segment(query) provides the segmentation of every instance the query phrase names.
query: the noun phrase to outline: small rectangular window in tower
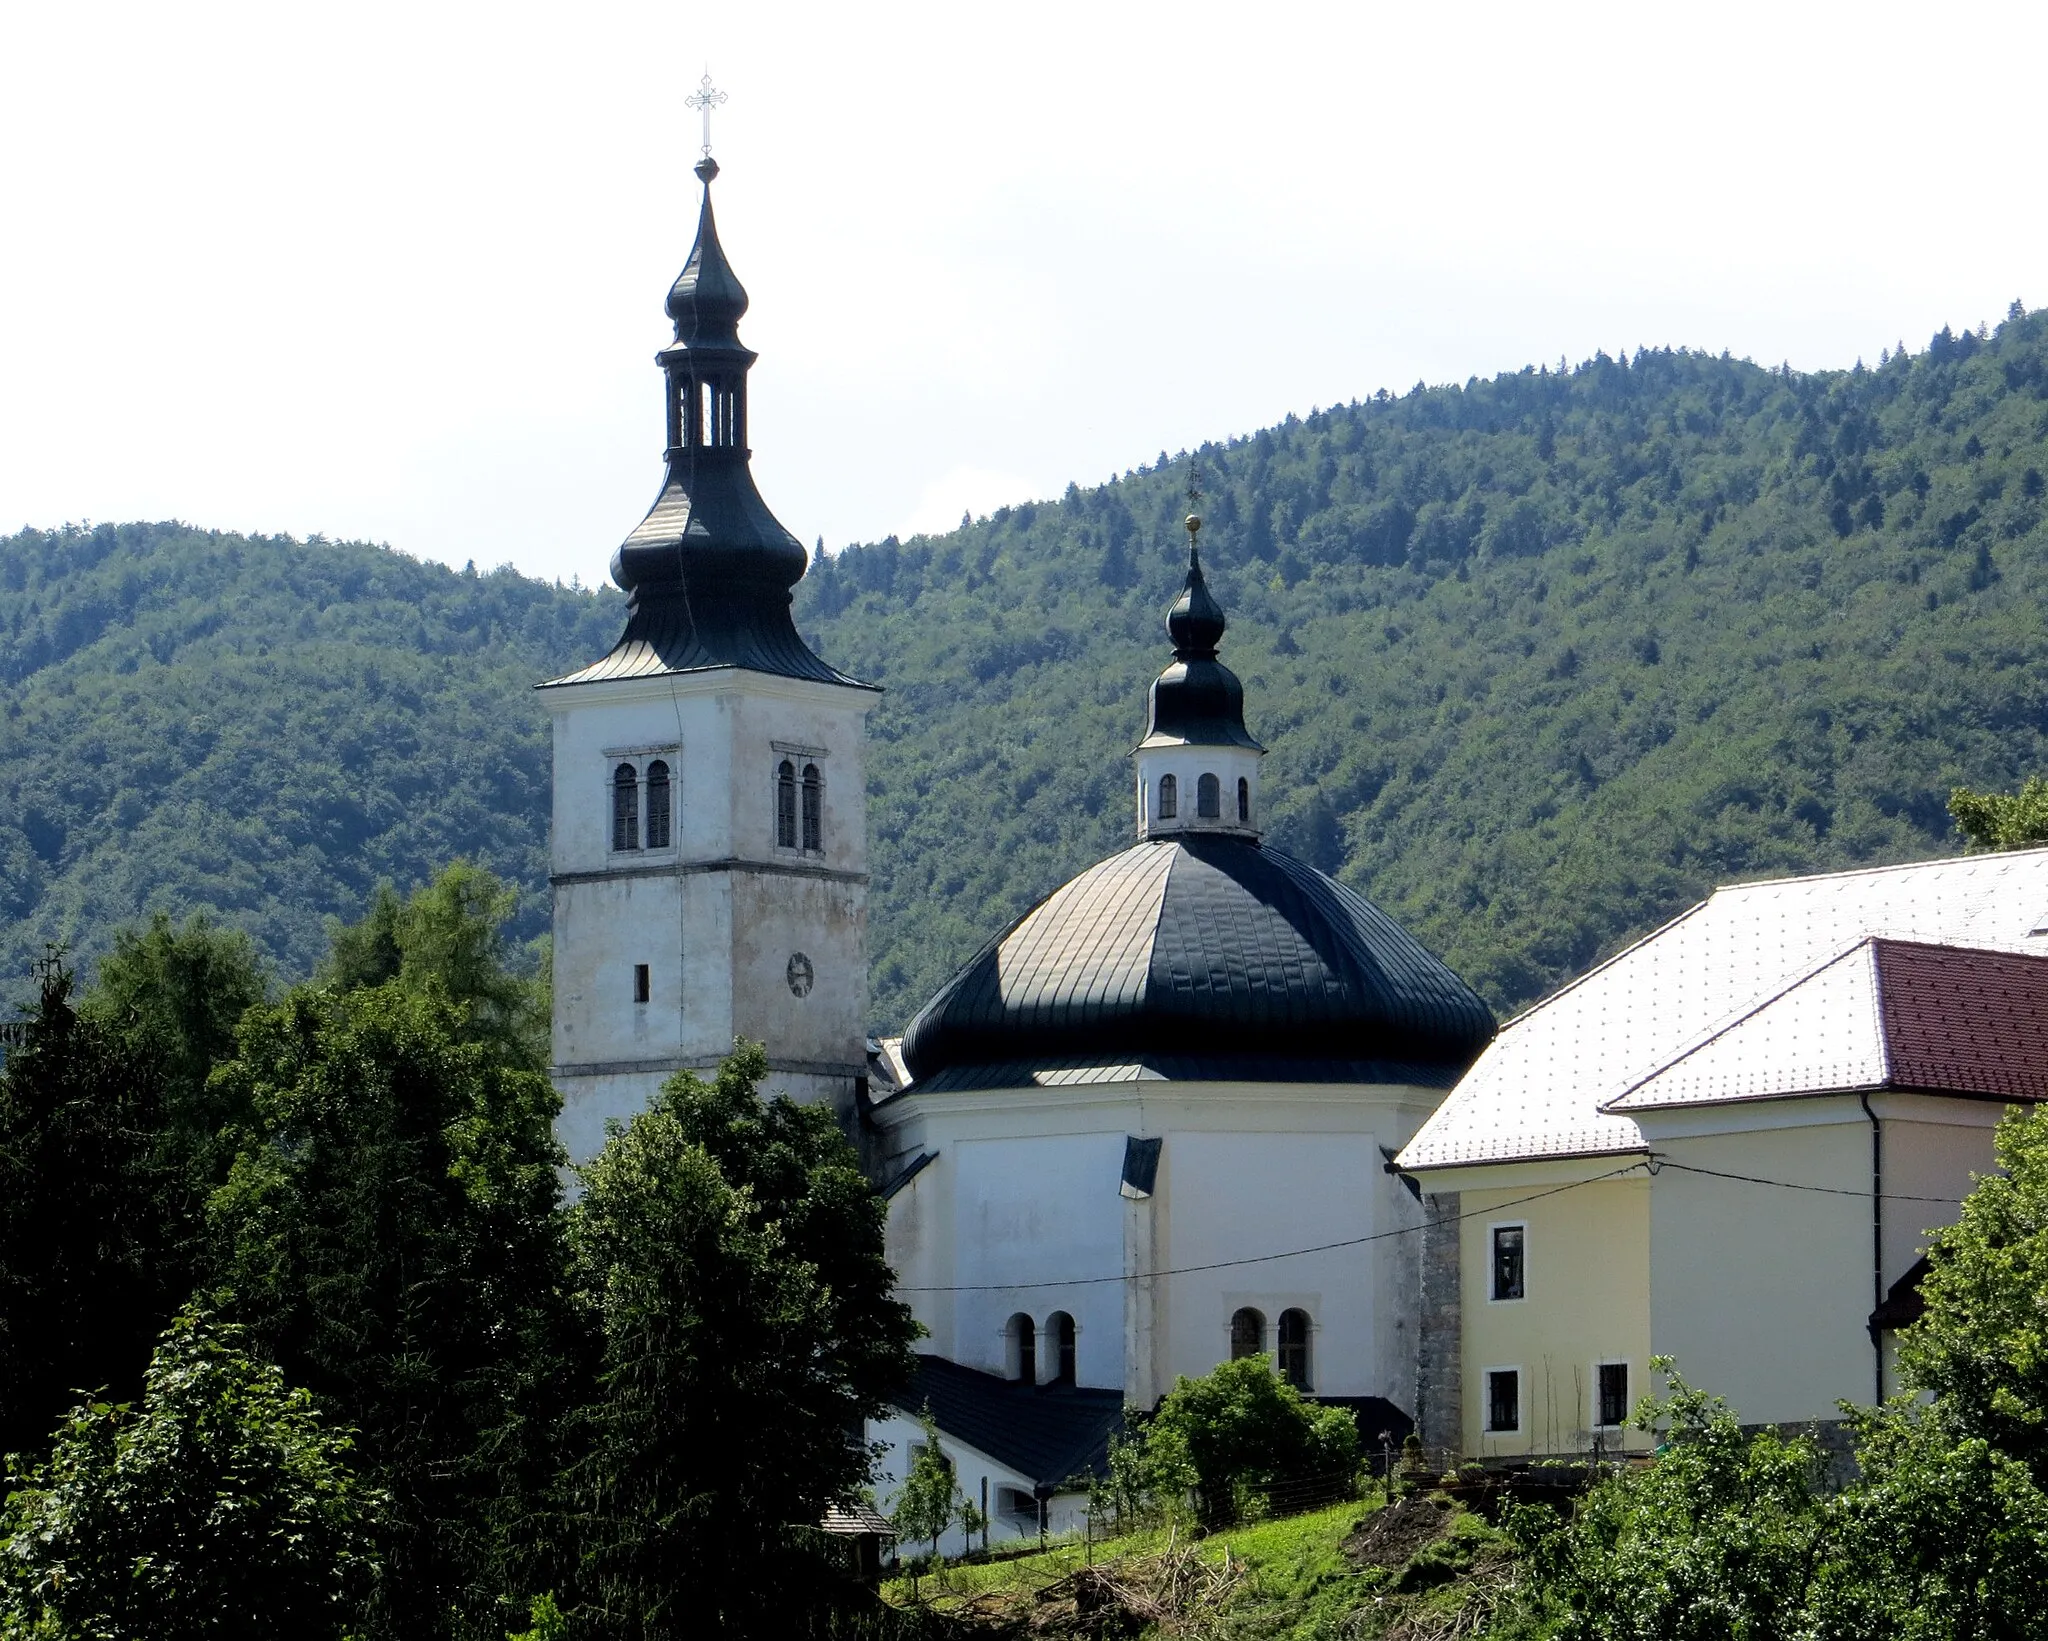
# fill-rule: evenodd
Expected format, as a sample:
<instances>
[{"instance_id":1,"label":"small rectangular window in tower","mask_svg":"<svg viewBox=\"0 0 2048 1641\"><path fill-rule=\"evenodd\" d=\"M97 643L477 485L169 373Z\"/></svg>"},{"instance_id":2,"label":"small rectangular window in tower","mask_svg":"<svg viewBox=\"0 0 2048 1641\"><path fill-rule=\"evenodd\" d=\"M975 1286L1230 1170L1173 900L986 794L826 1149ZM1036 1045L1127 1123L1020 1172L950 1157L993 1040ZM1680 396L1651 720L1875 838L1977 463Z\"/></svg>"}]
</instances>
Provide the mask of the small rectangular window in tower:
<instances>
[{"instance_id":1,"label":"small rectangular window in tower","mask_svg":"<svg viewBox=\"0 0 2048 1641\"><path fill-rule=\"evenodd\" d=\"M1526 1295L1525 1245L1525 1227L1520 1225L1499 1225L1491 1228L1491 1255L1490 1298L1495 1301L1524 1299Z\"/></svg>"},{"instance_id":2,"label":"small rectangular window in tower","mask_svg":"<svg viewBox=\"0 0 2048 1641\"><path fill-rule=\"evenodd\" d=\"M1485 1375L1486 1399L1486 1429L1490 1432L1517 1432L1520 1428L1519 1369L1491 1369Z\"/></svg>"},{"instance_id":3,"label":"small rectangular window in tower","mask_svg":"<svg viewBox=\"0 0 2048 1641\"><path fill-rule=\"evenodd\" d=\"M1625 1423L1629 1415L1629 1368L1627 1362L1603 1362L1597 1366L1597 1424L1603 1428L1617 1428Z\"/></svg>"},{"instance_id":4,"label":"small rectangular window in tower","mask_svg":"<svg viewBox=\"0 0 2048 1641\"><path fill-rule=\"evenodd\" d=\"M644 1004L650 1001L651 991L650 966L646 964L636 964L633 971L633 995L635 1004Z\"/></svg>"}]
</instances>

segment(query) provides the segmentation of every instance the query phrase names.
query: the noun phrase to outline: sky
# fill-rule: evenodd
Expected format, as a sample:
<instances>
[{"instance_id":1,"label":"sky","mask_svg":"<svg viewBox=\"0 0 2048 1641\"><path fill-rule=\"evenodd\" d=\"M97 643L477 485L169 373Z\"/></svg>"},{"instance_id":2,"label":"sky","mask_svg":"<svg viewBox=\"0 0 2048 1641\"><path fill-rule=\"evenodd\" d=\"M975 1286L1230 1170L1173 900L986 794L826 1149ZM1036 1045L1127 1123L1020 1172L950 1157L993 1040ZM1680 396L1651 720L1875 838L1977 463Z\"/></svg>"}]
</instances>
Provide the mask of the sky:
<instances>
[{"instance_id":1,"label":"sky","mask_svg":"<svg viewBox=\"0 0 2048 1641\"><path fill-rule=\"evenodd\" d=\"M144 5L0 3L0 527L176 517L206 527L380 541L420 557L594 583L660 483L662 302L695 230L700 120L684 103L708 68L728 97L713 120L720 236L751 297L753 466L770 506L801 539L839 545L933 529L1340 401L1651 344L1830 369L2048 300L2039 116L2048 6L1949 4L1200 4L560 4Z\"/></svg>"}]
</instances>

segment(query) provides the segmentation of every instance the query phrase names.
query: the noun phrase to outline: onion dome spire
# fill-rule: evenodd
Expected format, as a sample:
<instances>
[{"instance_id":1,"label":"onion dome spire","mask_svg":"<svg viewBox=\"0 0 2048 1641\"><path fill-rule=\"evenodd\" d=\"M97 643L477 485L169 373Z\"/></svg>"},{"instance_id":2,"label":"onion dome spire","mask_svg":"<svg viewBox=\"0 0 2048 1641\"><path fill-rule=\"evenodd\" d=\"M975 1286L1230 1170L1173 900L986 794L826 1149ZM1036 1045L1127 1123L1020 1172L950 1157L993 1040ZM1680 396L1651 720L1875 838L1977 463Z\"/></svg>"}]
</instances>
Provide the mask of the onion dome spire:
<instances>
[{"instance_id":1,"label":"onion dome spire","mask_svg":"<svg viewBox=\"0 0 2048 1641\"><path fill-rule=\"evenodd\" d=\"M775 517L753 483L748 442L748 373L757 356L740 342L737 327L749 300L719 239L710 188L720 169L709 148L709 111L726 96L713 89L708 75L688 105L705 113L705 151L693 170L703 186L695 242L665 301L674 339L655 356L665 381L667 435L664 483L651 509L612 556L611 577L630 597L628 628L614 652L638 673L724 666L829 682L851 682L809 651L791 621L791 590L808 568L808 552Z\"/></svg>"},{"instance_id":2,"label":"onion dome spire","mask_svg":"<svg viewBox=\"0 0 2048 1641\"><path fill-rule=\"evenodd\" d=\"M1263 751L1244 725L1242 683L1217 658L1217 649L1227 625L1224 611L1207 586L1199 558L1198 537L1203 522L1194 508L1200 494L1196 479L1190 474L1190 510L1184 522L1189 542L1189 565L1182 591L1168 614L1167 627L1174 646L1174 660L1150 687L1148 731L1140 749L1170 745L1235 747Z\"/></svg>"}]
</instances>

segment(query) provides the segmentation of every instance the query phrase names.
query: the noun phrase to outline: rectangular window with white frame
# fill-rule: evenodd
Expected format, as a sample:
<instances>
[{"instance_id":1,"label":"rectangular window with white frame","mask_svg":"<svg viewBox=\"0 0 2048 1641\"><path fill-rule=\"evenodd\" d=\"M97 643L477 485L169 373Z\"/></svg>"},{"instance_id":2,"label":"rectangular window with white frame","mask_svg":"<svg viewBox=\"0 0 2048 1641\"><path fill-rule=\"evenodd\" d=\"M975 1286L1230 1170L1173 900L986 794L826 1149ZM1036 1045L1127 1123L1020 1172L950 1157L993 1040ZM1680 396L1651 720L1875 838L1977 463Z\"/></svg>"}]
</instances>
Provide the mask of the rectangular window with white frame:
<instances>
[{"instance_id":1,"label":"rectangular window with white frame","mask_svg":"<svg viewBox=\"0 0 2048 1641\"><path fill-rule=\"evenodd\" d=\"M1487 1368L1483 1373L1484 1427L1489 1434L1518 1433L1521 1429L1521 1369L1517 1367Z\"/></svg>"},{"instance_id":2,"label":"rectangular window with white frame","mask_svg":"<svg viewBox=\"0 0 2048 1641\"><path fill-rule=\"evenodd\" d=\"M1631 1410L1630 1367L1626 1360L1604 1360L1594 1364L1594 1426L1601 1430L1617 1430L1626 1424Z\"/></svg>"},{"instance_id":3,"label":"rectangular window with white frame","mask_svg":"<svg viewBox=\"0 0 2048 1641\"><path fill-rule=\"evenodd\" d=\"M1488 1229L1489 1268L1488 1297L1490 1302L1521 1301L1527 1296L1527 1227L1525 1222L1491 1224Z\"/></svg>"}]
</instances>

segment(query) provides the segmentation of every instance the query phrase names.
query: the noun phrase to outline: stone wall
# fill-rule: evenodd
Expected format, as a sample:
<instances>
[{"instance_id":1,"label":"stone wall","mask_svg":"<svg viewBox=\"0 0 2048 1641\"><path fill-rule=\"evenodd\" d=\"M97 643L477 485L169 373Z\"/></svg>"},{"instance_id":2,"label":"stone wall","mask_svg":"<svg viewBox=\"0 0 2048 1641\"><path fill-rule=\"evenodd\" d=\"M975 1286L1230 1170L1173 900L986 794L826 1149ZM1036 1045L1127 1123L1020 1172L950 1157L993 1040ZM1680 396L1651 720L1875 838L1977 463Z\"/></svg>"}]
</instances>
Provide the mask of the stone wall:
<instances>
[{"instance_id":1,"label":"stone wall","mask_svg":"<svg viewBox=\"0 0 2048 1641\"><path fill-rule=\"evenodd\" d=\"M1420 1327L1415 1412L1417 1432L1425 1449L1455 1457L1463 1451L1462 1413L1461 1196L1457 1193L1425 1194L1422 1238Z\"/></svg>"}]
</instances>

